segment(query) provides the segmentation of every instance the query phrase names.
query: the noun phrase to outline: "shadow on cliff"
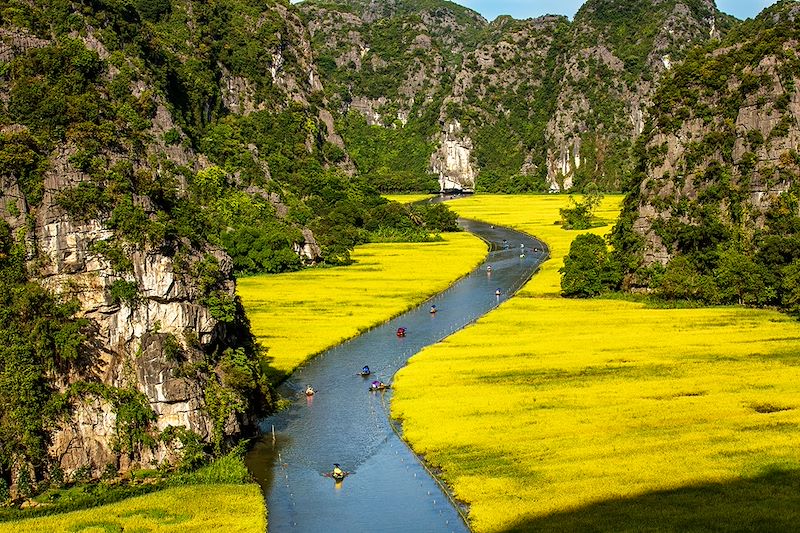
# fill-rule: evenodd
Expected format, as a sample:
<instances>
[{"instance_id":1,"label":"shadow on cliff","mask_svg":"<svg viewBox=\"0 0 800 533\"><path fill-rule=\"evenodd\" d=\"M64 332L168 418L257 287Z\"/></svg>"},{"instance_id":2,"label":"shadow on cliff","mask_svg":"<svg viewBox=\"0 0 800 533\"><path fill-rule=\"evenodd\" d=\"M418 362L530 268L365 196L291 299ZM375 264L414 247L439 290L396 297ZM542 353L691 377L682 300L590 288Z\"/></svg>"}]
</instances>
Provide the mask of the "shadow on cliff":
<instances>
[{"instance_id":1,"label":"shadow on cliff","mask_svg":"<svg viewBox=\"0 0 800 533\"><path fill-rule=\"evenodd\" d=\"M80 378L90 382L97 381L103 381L108 368L106 362L103 361L104 357L113 362L115 358L114 352L105 345L100 333L99 325L92 320L83 330L85 337L83 344L80 358L74 362L74 370Z\"/></svg>"},{"instance_id":2,"label":"shadow on cliff","mask_svg":"<svg viewBox=\"0 0 800 533\"><path fill-rule=\"evenodd\" d=\"M774 470L753 478L741 479L734 482L697 485L673 490L650 493L635 498L605 501L571 511L521 521L503 533L513 533L546 531L571 532L620 532L624 531L675 532L733 531L742 532L789 532L800 531L800 470Z\"/></svg>"}]
</instances>

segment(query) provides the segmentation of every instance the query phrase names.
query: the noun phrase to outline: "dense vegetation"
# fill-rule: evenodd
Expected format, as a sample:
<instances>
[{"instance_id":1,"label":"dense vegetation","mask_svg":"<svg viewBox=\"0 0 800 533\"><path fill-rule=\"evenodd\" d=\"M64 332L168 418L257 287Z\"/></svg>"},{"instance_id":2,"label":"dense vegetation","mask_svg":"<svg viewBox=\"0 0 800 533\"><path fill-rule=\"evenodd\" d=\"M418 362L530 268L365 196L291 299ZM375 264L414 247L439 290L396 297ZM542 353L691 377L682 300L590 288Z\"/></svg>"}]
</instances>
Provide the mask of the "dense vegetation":
<instances>
[{"instance_id":1,"label":"dense vegetation","mask_svg":"<svg viewBox=\"0 0 800 533\"><path fill-rule=\"evenodd\" d=\"M382 5L355 0L339 1L308 0L299 5L309 27L330 110L340 112L340 128L357 166L381 190L427 190L430 180L421 180L431 169L430 158L450 124L458 123L473 147L471 159L478 172L476 190L487 192L537 192L570 179L577 191L597 183L606 191L621 189L632 166L632 152L638 132L637 113L644 113L658 78L667 68L663 62L678 63L694 45L727 32L734 22L703 0L588 0L570 23L564 16L522 21L503 16L488 24L475 13L449 2L408 0ZM568 151L566 175L554 167L562 151ZM367 128L351 115L363 115L374 126Z\"/></svg>"},{"instance_id":2,"label":"dense vegetation","mask_svg":"<svg viewBox=\"0 0 800 533\"><path fill-rule=\"evenodd\" d=\"M299 229L313 228L324 260L335 263L346 258L348 249L368 238L362 229L372 210L384 203L364 179L353 179L334 165L346 156L340 149L326 140L325 126L317 119L318 104L286 104L284 92L277 87L259 54L291 37L285 21L259 3L232 0L198 4L189 12L184 2L165 3L156 11L150 4L100 3L68 16L70 5L55 0L37 7L11 2L2 23L19 25L45 38L56 35L53 44L22 54L5 68L11 98L3 120L27 126L26 132L3 134L0 158L18 176L32 206L41 200L41 180L47 155L57 143L71 143L75 147L69 163L92 179L62 193L59 203L75 217L108 219L121 236L134 243L158 245L164 242L212 242L226 247L242 273L271 272L295 269L301 265L293 246L304 241ZM164 101L180 122L159 139L165 145L180 145L205 155L215 166L198 172L159 157L153 162L119 160L121 156L144 159L149 143L159 140L150 138L157 107ZM253 113L238 115L226 108L220 82L226 76L244 76L252 85ZM104 28L95 35L112 55L105 61L66 32L86 32L89 27ZM145 211L136 199L145 196L153 205ZM148 88L135 96L134 83L147 83ZM188 24L196 22L200 31L189 32ZM285 61L286 69L297 68L297 62ZM189 182L187 194L180 191L180 184Z\"/></svg>"},{"instance_id":3,"label":"dense vegetation","mask_svg":"<svg viewBox=\"0 0 800 533\"><path fill-rule=\"evenodd\" d=\"M725 303L778 306L796 313L799 309L797 281L800 270L800 221L798 208L800 157L788 139L796 132L798 118L788 103L795 98L800 74L800 58L792 44L799 36L796 2L780 2L757 17L735 28L720 47L694 50L656 94L652 123L638 147L636 171L620 222L615 229L612 241L626 272L626 286L648 288L664 298L693 300L712 304ZM666 164L667 140L684 135L691 130L689 140L668 156L676 160ZM741 118L744 109L770 118L774 126L765 131L758 120ZM646 221L638 209L642 205L650 205L662 214ZM645 253L664 253L669 262L644 262ZM660 242L663 248L655 248L653 242Z\"/></svg>"}]
</instances>

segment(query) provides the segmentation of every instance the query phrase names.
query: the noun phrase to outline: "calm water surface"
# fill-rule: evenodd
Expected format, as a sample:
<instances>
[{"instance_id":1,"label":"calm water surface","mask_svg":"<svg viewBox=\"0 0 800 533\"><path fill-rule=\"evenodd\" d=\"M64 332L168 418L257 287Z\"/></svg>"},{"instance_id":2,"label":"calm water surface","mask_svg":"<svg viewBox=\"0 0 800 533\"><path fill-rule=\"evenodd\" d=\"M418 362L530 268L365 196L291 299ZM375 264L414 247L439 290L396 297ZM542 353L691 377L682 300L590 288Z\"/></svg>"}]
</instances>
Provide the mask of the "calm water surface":
<instances>
[{"instance_id":1,"label":"calm water surface","mask_svg":"<svg viewBox=\"0 0 800 533\"><path fill-rule=\"evenodd\" d=\"M526 282L546 256L546 250L541 242L518 232L473 221L460 220L462 227L489 242L489 255L480 267L442 293L415 309L340 346L329 350L295 372L280 388L280 394L295 401L290 408L264 420L261 427L265 435L248 455L247 463L264 490L267 505L269 532L359 532L379 529L384 532L469 532L459 510L396 433L387 416L392 392L374 393L367 391L373 378L391 382L394 375L412 355L469 324L504 301ZM351 473L341 484L326 476L334 462ZM367 379L356 374L366 364L374 374ZM302 393L309 383L318 391L309 399ZM394 332L401 326L407 328L407 336L399 339ZM439 311L433 315L428 312L433 303ZM501 296L494 295L499 287Z\"/></svg>"}]
</instances>

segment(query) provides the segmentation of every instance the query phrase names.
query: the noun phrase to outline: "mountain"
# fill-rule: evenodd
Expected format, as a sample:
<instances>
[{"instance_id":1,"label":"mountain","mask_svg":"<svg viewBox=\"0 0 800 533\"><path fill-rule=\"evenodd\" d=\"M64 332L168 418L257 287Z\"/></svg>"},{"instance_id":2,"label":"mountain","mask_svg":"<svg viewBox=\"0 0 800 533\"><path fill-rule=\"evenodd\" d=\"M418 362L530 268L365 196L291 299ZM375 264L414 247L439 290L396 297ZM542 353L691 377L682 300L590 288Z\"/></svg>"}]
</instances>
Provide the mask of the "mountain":
<instances>
[{"instance_id":1,"label":"mountain","mask_svg":"<svg viewBox=\"0 0 800 533\"><path fill-rule=\"evenodd\" d=\"M436 188L431 179L422 182L413 177L425 174L437 176L439 188L493 191L563 190L593 182L608 190L620 190L635 139L641 133L646 112L658 81L693 46L721 36L733 22L709 0L589 0L571 23L564 17L550 16L524 20L501 17L489 23L473 12L450 2L432 0L380 2L307 0L298 5L308 25L314 52L332 109L338 110L340 129L359 172L382 190Z\"/></svg>"},{"instance_id":2,"label":"mountain","mask_svg":"<svg viewBox=\"0 0 800 533\"><path fill-rule=\"evenodd\" d=\"M707 301L775 305L797 310L797 273L800 268L800 222L798 204L800 121L800 60L796 45L800 32L800 5L793 1L782 1L733 29L720 44L691 51L681 65L669 73L655 93L650 122L640 140L636 170L614 238L615 247L621 251L628 272L627 283L630 287L654 290L671 297L699 299Z\"/></svg>"},{"instance_id":3,"label":"mountain","mask_svg":"<svg viewBox=\"0 0 800 533\"><path fill-rule=\"evenodd\" d=\"M692 47L717 38L731 25L731 18L719 12L712 0L588 0L577 13L568 35L569 46L559 58L561 70L555 87L559 88L554 112L546 130L548 178L563 190L594 181L607 190L620 190L625 175L630 172L631 148L642 131L653 94L662 76L682 60Z\"/></svg>"},{"instance_id":4,"label":"mountain","mask_svg":"<svg viewBox=\"0 0 800 533\"><path fill-rule=\"evenodd\" d=\"M229 442L255 431L256 418L273 407L274 394L267 380L268 369L235 293L235 274L291 270L315 262L347 262L349 249L382 223L386 202L357 176L327 109L304 24L288 2L267 0L104 0L32 2L9 0L0 11L0 291L0 482L15 488L21 476L34 483L55 473L88 472L93 475L155 464L196 461L198 454L221 453Z\"/></svg>"}]
</instances>

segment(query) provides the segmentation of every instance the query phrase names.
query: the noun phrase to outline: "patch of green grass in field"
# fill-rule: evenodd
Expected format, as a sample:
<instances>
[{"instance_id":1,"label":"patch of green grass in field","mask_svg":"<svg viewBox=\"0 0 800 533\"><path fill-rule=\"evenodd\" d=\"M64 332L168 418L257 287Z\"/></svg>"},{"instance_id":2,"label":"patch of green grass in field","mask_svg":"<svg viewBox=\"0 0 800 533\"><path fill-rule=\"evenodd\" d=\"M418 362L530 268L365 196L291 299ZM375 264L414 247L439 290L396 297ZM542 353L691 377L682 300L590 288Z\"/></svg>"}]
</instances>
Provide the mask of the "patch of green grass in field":
<instances>
[{"instance_id":1,"label":"patch of green grass in field","mask_svg":"<svg viewBox=\"0 0 800 533\"><path fill-rule=\"evenodd\" d=\"M658 309L625 300L569 300L558 297L557 266L575 233L553 225L565 196L475 197L452 202L451 207L463 216L516 227L545 240L553 257L520 294L466 329L421 352L395 377L392 415L403 421L404 435L414 449L440 470L457 497L470 505L470 521L476 532L520 531L787 531L795 529L800 517L800 355L797 344L800 322L773 311L738 308Z\"/></svg>"},{"instance_id":2,"label":"patch of green grass in field","mask_svg":"<svg viewBox=\"0 0 800 533\"><path fill-rule=\"evenodd\" d=\"M241 533L262 533L267 530L263 496L258 485L216 485L194 485L171 488L100 507L56 515L27 519L11 523L0 523L0 532L48 533L59 532L91 533L110 532L172 532L179 533L218 531Z\"/></svg>"},{"instance_id":3,"label":"patch of green grass in field","mask_svg":"<svg viewBox=\"0 0 800 533\"><path fill-rule=\"evenodd\" d=\"M268 348L267 356L272 366L285 376L314 355L319 353L410 309L443 290L477 266L486 255L486 245L478 238L467 233L444 233L442 241L426 243L377 243L357 247L352 254L355 264L343 267L310 269L292 273L249 277L238 280L238 289L254 332L261 344Z\"/></svg>"}]
</instances>

